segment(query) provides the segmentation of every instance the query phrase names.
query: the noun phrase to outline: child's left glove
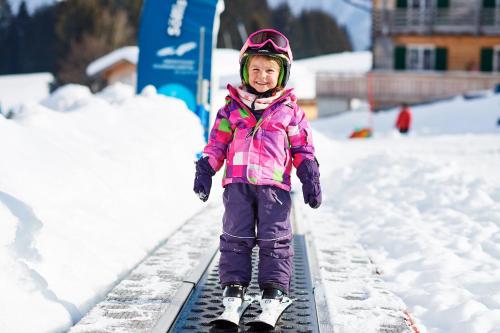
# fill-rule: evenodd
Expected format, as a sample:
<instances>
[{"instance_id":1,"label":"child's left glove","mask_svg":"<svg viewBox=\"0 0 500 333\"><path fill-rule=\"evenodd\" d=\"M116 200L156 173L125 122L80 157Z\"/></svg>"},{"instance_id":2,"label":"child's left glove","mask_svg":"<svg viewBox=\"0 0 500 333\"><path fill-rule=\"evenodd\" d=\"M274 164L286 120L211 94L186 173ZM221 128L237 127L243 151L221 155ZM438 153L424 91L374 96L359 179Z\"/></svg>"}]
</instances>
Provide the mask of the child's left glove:
<instances>
[{"instance_id":1,"label":"child's left glove","mask_svg":"<svg viewBox=\"0 0 500 333\"><path fill-rule=\"evenodd\" d=\"M304 198L304 202L312 208L317 208L321 205L322 199L321 187L319 180L320 175L319 170L319 164L316 159L313 160L305 159L299 166L296 173L302 184L302 189Z\"/></svg>"},{"instance_id":2,"label":"child's left glove","mask_svg":"<svg viewBox=\"0 0 500 333\"><path fill-rule=\"evenodd\" d=\"M199 197L203 202L207 201L210 193L212 182L212 176L215 175L215 172L211 166L208 161L208 156L199 159L196 163L196 170L193 190Z\"/></svg>"}]
</instances>

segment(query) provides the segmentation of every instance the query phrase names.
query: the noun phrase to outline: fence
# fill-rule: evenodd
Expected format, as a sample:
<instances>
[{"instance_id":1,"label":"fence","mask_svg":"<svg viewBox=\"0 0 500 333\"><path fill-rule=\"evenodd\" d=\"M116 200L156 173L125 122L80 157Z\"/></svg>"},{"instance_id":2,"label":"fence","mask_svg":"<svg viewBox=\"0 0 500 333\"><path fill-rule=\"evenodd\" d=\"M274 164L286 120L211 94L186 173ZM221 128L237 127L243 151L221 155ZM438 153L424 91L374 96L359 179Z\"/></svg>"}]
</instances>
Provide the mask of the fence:
<instances>
[{"instance_id":1,"label":"fence","mask_svg":"<svg viewBox=\"0 0 500 333\"><path fill-rule=\"evenodd\" d=\"M344 74L324 72L319 72L316 77L317 98L361 99L368 100L372 99L375 107L383 107L397 104L402 102L413 103L418 103L440 99L475 91L491 89L500 83L500 73L496 74L473 72L452 71L442 72L373 71L366 74Z\"/></svg>"}]
</instances>

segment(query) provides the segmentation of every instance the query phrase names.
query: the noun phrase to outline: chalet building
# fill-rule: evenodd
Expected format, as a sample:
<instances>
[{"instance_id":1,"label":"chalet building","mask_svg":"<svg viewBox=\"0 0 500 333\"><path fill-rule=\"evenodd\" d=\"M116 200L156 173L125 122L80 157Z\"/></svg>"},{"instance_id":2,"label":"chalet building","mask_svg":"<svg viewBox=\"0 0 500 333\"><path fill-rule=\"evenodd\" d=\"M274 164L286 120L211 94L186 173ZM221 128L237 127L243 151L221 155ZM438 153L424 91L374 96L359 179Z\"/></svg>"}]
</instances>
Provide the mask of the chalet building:
<instances>
[{"instance_id":1,"label":"chalet building","mask_svg":"<svg viewBox=\"0 0 500 333\"><path fill-rule=\"evenodd\" d=\"M135 46L126 46L113 51L91 62L86 69L86 74L91 78L93 82L91 87L94 92L100 90L106 86L118 82L130 85L135 87L137 79L136 68L139 49Z\"/></svg>"},{"instance_id":2,"label":"chalet building","mask_svg":"<svg viewBox=\"0 0 500 333\"><path fill-rule=\"evenodd\" d=\"M500 0L373 0L373 41L374 69L385 69L423 71L476 71L500 73Z\"/></svg>"},{"instance_id":3,"label":"chalet building","mask_svg":"<svg viewBox=\"0 0 500 333\"><path fill-rule=\"evenodd\" d=\"M319 73L317 77L317 95L319 99L323 98L350 99L356 98L368 100L374 110L403 103L420 103L481 90L491 89L500 85L500 0L372 0L372 39L373 69L365 75L337 75L333 73Z\"/></svg>"}]
</instances>

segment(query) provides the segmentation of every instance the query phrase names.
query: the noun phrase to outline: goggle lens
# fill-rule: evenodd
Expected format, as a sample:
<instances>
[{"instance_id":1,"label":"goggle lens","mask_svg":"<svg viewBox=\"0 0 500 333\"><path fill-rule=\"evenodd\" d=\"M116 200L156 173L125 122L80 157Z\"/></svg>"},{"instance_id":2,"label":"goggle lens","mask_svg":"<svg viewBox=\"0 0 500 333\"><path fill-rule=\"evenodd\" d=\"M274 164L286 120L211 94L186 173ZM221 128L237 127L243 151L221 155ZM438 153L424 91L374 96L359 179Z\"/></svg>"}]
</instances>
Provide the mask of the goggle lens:
<instances>
[{"instance_id":1,"label":"goggle lens","mask_svg":"<svg viewBox=\"0 0 500 333\"><path fill-rule=\"evenodd\" d=\"M254 44L262 44L269 40L271 40L277 47L284 48L284 49L288 47L288 41L284 36L277 32L271 31L261 31L254 34L249 37L250 42Z\"/></svg>"}]
</instances>

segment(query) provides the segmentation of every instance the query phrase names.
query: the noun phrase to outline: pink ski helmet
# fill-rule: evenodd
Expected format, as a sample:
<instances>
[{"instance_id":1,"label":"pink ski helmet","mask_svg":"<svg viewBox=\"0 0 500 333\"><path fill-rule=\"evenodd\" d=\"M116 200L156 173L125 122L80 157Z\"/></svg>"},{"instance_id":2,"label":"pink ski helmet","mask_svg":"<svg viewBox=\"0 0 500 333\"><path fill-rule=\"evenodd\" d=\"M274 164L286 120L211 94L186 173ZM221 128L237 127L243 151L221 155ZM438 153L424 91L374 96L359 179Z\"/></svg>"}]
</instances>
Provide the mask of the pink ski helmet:
<instances>
[{"instance_id":1,"label":"pink ski helmet","mask_svg":"<svg viewBox=\"0 0 500 333\"><path fill-rule=\"evenodd\" d=\"M240 77L243 83L248 84L248 61L250 56L255 55L271 56L278 59L281 64L280 74L278 80L278 86L285 87L290 75L290 69L293 58L292 52L287 38L283 34L276 30L272 29L261 29L251 34L247 39L240 51L239 62L240 60Z\"/></svg>"}]
</instances>

